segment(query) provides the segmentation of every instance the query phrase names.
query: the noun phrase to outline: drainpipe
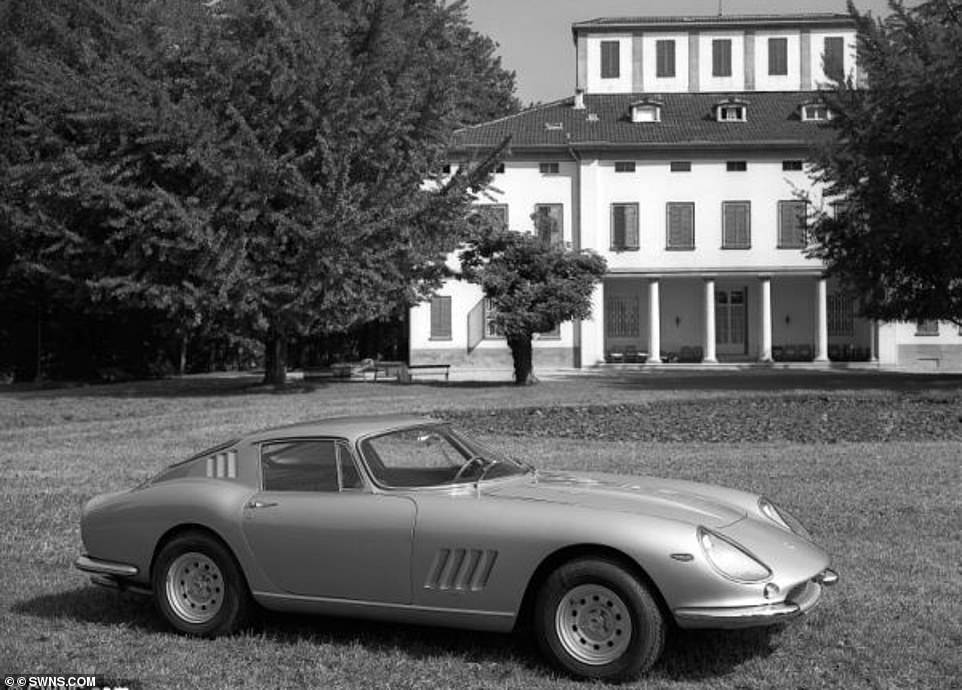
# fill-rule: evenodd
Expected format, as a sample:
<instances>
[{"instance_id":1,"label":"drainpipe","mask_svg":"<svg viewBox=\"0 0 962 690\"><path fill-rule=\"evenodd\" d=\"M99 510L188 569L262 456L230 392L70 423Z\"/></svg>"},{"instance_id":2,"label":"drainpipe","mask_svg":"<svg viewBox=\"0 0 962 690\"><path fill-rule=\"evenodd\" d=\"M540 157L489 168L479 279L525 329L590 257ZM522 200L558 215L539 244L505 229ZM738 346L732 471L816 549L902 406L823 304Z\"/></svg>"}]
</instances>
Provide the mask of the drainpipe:
<instances>
[{"instance_id":1,"label":"drainpipe","mask_svg":"<svg viewBox=\"0 0 962 690\"><path fill-rule=\"evenodd\" d=\"M574 181L572 193L572 248L576 251L581 251L581 206L582 158L572 146L570 132L565 132L566 142L568 152L576 164ZM573 324L573 366L577 369L582 369L582 323L581 319L574 319ZM577 90L575 98L575 109L584 108L583 91Z\"/></svg>"}]
</instances>

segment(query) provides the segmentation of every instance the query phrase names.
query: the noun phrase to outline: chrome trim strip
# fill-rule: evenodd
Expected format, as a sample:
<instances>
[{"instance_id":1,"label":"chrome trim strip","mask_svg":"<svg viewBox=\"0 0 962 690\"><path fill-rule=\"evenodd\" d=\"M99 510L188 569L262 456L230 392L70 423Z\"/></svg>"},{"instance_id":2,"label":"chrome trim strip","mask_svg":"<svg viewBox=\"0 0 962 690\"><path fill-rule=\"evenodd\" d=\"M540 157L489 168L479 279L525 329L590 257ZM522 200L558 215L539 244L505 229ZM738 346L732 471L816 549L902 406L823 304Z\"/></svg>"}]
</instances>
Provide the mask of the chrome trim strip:
<instances>
[{"instance_id":1,"label":"chrome trim strip","mask_svg":"<svg viewBox=\"0 0 962 690\"><path fill-rule=\"evenodd\" d=\"M384 609L399 611L458 614L512 618L516 615L513 612L422 606L410 604L401 604L336 598L318 597L290 594L279 594L267 592L256 591L251 593L256 598L274 599L280 601L290 601L311 602L323 604L349 605L354 607Z\"/></svg>"},{"instance_id":2,"label":"chrome trim strip","mask_svg":"<svg viewBox=\"0 0 962 690\"><path fill-rule=\"evenodd\" d=\"M139 573L139 569L132 565L122 563L106 561L92 558L86 555L82 555L74 562L74 566L78 569L85 572L125 577L134 577Z\"/></svg>"},{"instance_id":3,"label":"chrome trim strip","mask_svg":"<svg viewBox=\"0 0 962 690\"><path fill-rule=\"evenodd\" d=\"M816 577L815 580L824 586L830 587L836 585L839 579L838 573L831 569L826 569Z\"/></svg>"},{"instance_id":4,"label":"chrome trim strip","mask_svg":"<svg viewBox=\"0 0 962 690\"><path fill-rule=\"evenodd\" d=\"M807 585L796 600L756 606L730 607L699 607L674 609L673 613L680 627L687 628L721 628L725 629L773 625L799 616L813 608L819 602L822 592L822 586L813 579Z\"/></svg>"}]
</instances>

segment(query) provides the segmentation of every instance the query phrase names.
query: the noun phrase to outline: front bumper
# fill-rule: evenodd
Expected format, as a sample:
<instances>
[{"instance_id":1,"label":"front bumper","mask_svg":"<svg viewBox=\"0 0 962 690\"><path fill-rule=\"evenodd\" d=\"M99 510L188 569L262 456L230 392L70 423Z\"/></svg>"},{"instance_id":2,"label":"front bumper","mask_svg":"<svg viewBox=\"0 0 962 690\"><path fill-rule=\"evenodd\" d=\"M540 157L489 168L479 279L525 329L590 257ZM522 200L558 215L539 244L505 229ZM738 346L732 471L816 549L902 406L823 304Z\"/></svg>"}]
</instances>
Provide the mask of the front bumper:
<instances>
[{"instance_id":1,"label":"front bumper","mask_svg":"<svg viewBox=\"0 0 962 690\"><path fill-rule=\"evenodd\" d=\"M728 607L680 608L673 612L679 626L686 629L703 628L716 628L727 629L757 627L775 625L795 618L814 608L819 602L824 588L834 586L838 580L837 572L827 569L810 580L793 589L783 602L752 606Z\"/></svg>"}]
</instances>

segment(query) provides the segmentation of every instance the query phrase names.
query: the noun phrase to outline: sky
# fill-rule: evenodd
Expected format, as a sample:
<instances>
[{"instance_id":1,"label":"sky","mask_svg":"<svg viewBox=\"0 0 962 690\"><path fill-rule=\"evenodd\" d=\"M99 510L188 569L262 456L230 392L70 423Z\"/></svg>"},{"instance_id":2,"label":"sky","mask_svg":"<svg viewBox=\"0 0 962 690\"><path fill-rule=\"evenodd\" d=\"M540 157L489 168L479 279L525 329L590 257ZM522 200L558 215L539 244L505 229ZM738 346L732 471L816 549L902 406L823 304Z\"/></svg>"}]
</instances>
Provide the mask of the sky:
<instances>
[{"instance_id":1,"label":"sky","mask_svg":"<svg viewBox=\"0 0 962 690\"><path fill-rule=\"evenodd\" d=\"M718 14L719 0L469 0L469 16L476 30L493 38L499 44L503 67L516 72L517 95L524 106L532 102L555 100L573 95L576 59L570 26L576 22L606 16L691 15L714 15ZM846 0L720 0L724 14L754 14L812 12L846 12ZM870 11L877 16L887 15L888 0L854 0L859 11Z\"/></svg>"}]
</instances>

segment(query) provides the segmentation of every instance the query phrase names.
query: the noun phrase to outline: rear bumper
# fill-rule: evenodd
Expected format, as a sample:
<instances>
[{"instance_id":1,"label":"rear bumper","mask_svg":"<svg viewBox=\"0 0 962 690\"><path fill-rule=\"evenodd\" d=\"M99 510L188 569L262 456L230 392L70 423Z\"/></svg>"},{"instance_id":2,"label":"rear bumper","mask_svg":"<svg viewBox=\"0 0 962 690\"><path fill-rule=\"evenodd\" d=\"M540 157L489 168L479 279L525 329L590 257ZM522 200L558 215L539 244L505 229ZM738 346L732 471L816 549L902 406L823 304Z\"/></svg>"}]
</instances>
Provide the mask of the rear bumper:
<instances>
[{"instance_id":1,"label":"rear bumper","mask_svg":"<svg viewBox=\"0 0 962 690\"><path fill-rule=\"evenodd\" d=\"M82 555L75 561L74 566L78 569L85 572L96 574L120 577L135 577L139 571L137 567L132 565L92 558L87 555Z\"/></svg>"},{"instance_id":2,"label":"rear bumper","mask_svg":"<svg viewBox=\"0 0 962 690\"><path fill-rule=\"evenodd\" d=\"M815 607L819 602L824 589L837 583L839 577L835 571L827 569L810 580L795 588L783 602L753 606L729 607L680 608L673 612L678 625L683 628L720 628L724 629L758 627L774 625L796 618Z\"/></svg>"}]
</instances>

